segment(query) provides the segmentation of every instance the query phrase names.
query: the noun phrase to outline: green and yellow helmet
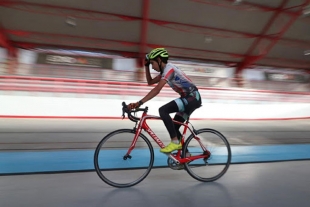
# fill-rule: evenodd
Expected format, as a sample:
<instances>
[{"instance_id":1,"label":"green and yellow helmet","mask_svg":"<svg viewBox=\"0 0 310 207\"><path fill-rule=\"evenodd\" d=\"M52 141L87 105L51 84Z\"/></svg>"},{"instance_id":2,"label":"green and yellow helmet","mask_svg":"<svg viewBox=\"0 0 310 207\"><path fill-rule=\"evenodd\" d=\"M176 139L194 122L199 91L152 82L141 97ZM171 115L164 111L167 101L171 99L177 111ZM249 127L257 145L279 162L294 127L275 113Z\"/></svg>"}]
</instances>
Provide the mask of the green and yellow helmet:
<instances>
[{"instance_id":1,"label":"green and yellow helmet","mask_svg":"<svg viewBox=\"0 0 310 207\"><path fill-rule=\"evenodd\" d=\"M164 48L157 48L153 49L148 55L147 53L147 58L150 60L157 58L158 56L162 58L167 58L167 60L169 56L167 50Z\"/></svg>"}]
</instances>

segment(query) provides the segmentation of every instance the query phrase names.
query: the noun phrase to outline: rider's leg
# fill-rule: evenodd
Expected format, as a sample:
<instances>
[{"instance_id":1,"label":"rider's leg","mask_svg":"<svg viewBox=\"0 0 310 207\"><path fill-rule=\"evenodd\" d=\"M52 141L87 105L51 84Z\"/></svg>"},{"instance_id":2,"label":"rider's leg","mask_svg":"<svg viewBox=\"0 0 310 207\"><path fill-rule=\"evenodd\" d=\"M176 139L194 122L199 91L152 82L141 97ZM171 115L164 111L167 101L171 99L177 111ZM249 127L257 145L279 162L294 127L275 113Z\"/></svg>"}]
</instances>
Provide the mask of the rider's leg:
<instances>
[{"instance_id":1,"label":"rider's leg","mask_svg":"<svg viewBox=\"0 0 310 207\"><path fill-rule=\"evenodd\" d=\"M185 122L186 118L183 117L188 117L187 115L182 112L178 112L178 114L177 112L173 120L183 123ZM180 143L182 136L182 134L179 129L180 129L181 125L180 124L174 123L175 129ZM186 155L187 153L186 157L189 157L190 155L189 151L190 150L186 149Z\"/></svg>"},{"instance_id":2,"label":"rider's leg","mask_svg":"<svg viewBox=\"0 0 310 207\"><path fill-rule=\"evenodd\" d=\"M159 114L165 125L169 133L171 140L178 140L177 135L177 133L175 129L174 124L171 117L170 118L170 113L178 112L178 107L174 100L164 105L159 108Z\"/></svg>"},{"instance_id":3,"label":"rider's leg","mask_svg":"<svg viewBox=\"0 0 310 207\"><path fill-rule=\"evenodd\" d=\"M183 110L180 110L180 112L176 113L174 120L176 120L183 123L186 119L187 120L194 111L201 106L201 100L199 92L198 91L182 99L177 99L176 101L178 104L179 100L181 100L183 104L184 108ZM182 135L181 134L179 131L180 125L176 124L175 127L178 134L178 136L180 139ZM189 150L187 149L186 148L186 153L189 154ZM182 104L180 103L179 102L180 107L178 108L181 108Z\"/></svg>"},{"instance_id":4,"label":"rider's leg","mask_svg":"<svg viewBox=\"0 0 310 207\"><path fill-rule=\"evenodd\" d=\"M179 141L181 140L182 136L181 132L179 130L181 126L180 124L174 123L174 127ZM181 123L184 123L185 121L185 119L178 113L176 113L176 114L173 119L173 120L177 121Z\"/></svg>"},{"instance_id":5,"label":"rider's leg","mask_svg":"<svg viewBox=\"0 0 310 207\"><path fill-rule=\"evenodd\" d=\"M166 153L173 152L171 151L177 150L182 148L181 144L178 139L176 130L173 122L171 116L170 118L170 113L178 112L178 106L175 101L172 101L168 103L159 108L159 114L165 125L169 133L171 139L171 143L169 143L166 147L161 149L160 151Z\"/></svg>"},{"instance_id":6,"label":"rider's leg","mask_svg":"<svg viewBox=\"0 0 310 207\"><path fill-rule=\"evenodd\" d=\"M199 92L194 92L194 93L186 97L177 99L168 103L163 106L159 108L159 113L170 135L171 141L169 145L159 151L164 152L170 152L181 148L182 147L180 143L177 135L177 131L172 120L170 116L170 113L179 112L185 112L184 115L187 114L191 115L190 114L197 108L201 105L201 101ZM185 121L187 118L182 117Z\"/></svg>"}]
</instances>

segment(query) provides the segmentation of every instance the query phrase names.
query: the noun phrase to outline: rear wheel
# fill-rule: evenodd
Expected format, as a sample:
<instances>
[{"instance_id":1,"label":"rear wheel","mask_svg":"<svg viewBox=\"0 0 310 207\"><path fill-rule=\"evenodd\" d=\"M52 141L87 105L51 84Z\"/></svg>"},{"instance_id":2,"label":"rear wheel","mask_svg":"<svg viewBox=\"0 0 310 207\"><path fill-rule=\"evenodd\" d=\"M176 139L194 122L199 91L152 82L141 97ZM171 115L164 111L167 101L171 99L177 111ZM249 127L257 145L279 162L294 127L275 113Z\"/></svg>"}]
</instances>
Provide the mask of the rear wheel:
<instances>
[{"instance_id":1,"label":"rear wheel","mask_svg":"<svg viewBox=\"0 0 310 207\"><path fill-rule=\"evenodd\" d=\"M100 142L97 147L95 151L94 158L94 163L95 169L99 177L106 183L112 186L121 188L124 187L129 187L137 184L143 180L150 172L154 162L154 153L153 148L150 142L144 134L140 134L135 147L129 156L125 156L128 150L132 143L135 134L134 130L128 129L121 129L116 131L112 132L104 137Z\"/></svg>"},{"instance_id":2,"label":"rear wheel","mask_svg":"<svg viewBox=\"0 0 310 207\"><path fill-rule=\"evenodd\" d=\"M189 136L184 145L183 152L182 154L185 154L185 149L187 148L192 156L202 155L206 155L204 159L198 159L188 163L185 163L184 166L188 173L194 178L200 181L205 182L209 182L214 181L218 179L225 174L229 167L231 160L231 149L229 143L225 137L219 132L215 130L205 128L197 131L197 138L192 135ZM200 146L200 142L207 150L208 151L203 151L202 147Z\"/></svg>"}]
</instances>

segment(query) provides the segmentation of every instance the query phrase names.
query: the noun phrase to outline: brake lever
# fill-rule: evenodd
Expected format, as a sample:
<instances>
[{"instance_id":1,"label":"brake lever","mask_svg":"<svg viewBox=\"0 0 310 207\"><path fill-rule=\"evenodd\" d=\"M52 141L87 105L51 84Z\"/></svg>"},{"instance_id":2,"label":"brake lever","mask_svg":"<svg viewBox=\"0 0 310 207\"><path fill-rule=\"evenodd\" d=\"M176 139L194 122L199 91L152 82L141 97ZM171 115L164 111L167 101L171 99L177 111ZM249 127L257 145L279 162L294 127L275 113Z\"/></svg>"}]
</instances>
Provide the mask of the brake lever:
<instances>
[{"instance_id":1,"label":"brake lever","mask_svg":"<svg viewBox=\"0 0 310 207\"><path fill-rule=\"evenodd\" d=\"M122 115L122 119L126 118L125 117L126 110L127 108L127 104L126 106L125 102L122 102L123 107L122 110L123 114Z\"/></svg>"},{"instance_id":2,"label":"brake lever","mask_svg":"<svg viewBox=\"0 0 310 207\"><path fill-rule=\"evenodd\" d=\"M129 114L128 115L128 117L131 121L136 122L137 122L141 119L137 117L136 116L137 112L142 111L146 112L148 109L148 107L144 108L146 109L142 108L138 108L133 110L128 109L128 107L125 102L122 102L123 107L122 110L123 114L122 115L122 119L126 118L125 117L125 113ZM130 114L133 112L134 115Z\"/></svg>"},{"instance_id":3,"label":"brake lever","mask_svg":"<svg viewBox=\"0 0 310 207\"><path fill-rule=\"evenodd\" d=\"M122 112L123 110L122 119L126 118L125 117L125 112L123 108Z\"/></svg>"}]
</instances>

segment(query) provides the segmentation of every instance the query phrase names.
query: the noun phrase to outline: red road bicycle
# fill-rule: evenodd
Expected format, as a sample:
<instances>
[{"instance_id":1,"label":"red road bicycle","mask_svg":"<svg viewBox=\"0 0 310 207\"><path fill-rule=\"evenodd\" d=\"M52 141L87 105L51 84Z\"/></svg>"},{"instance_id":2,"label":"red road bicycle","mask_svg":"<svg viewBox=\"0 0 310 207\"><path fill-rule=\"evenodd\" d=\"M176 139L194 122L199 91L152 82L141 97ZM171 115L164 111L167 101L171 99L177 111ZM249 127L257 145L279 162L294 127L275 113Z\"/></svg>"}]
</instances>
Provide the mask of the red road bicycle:
<instances>
[{"instance_id":1,"label":"red road bicycle","mask_svg":"<svg viewBox=\"0 0 310 207\"><path fill-rule=\"evenodd\" d=\"M159 153L159 148L156 152L156 156L161 157L154 162L154 150L151 142L142 132L142 130L146 131L149 136L153 138L154 142L161 148L166 147L163 143L148 125L146 120L160 120L160 117L147 114L148 107L129 110L123 101L123 119L128 113L128 118L135 123L134 129L120 129L112 132L107 135L101 140L96 148L94 156L94 163L95 169L99 177L106 183L112 186L121 188L124 187L129 187L137 184L147 177L153 167L164 167L168 166L174 170L185 169L193 178L203 182L209 182L217 180L225 174L229 167L231 160L231 150L230 145L226 138L219 132L213 129L205 128L196 130L190 122L188 117L185 123L175 122L183 126L183 132L181 140L182 145L182 149L178 150L174 153L167 153L168 159L159 159L166 154ZM141 118L136 116L136 112L143 112ZM189 134L188 139L184 138Z\"/></svg>"}]
</instances>

